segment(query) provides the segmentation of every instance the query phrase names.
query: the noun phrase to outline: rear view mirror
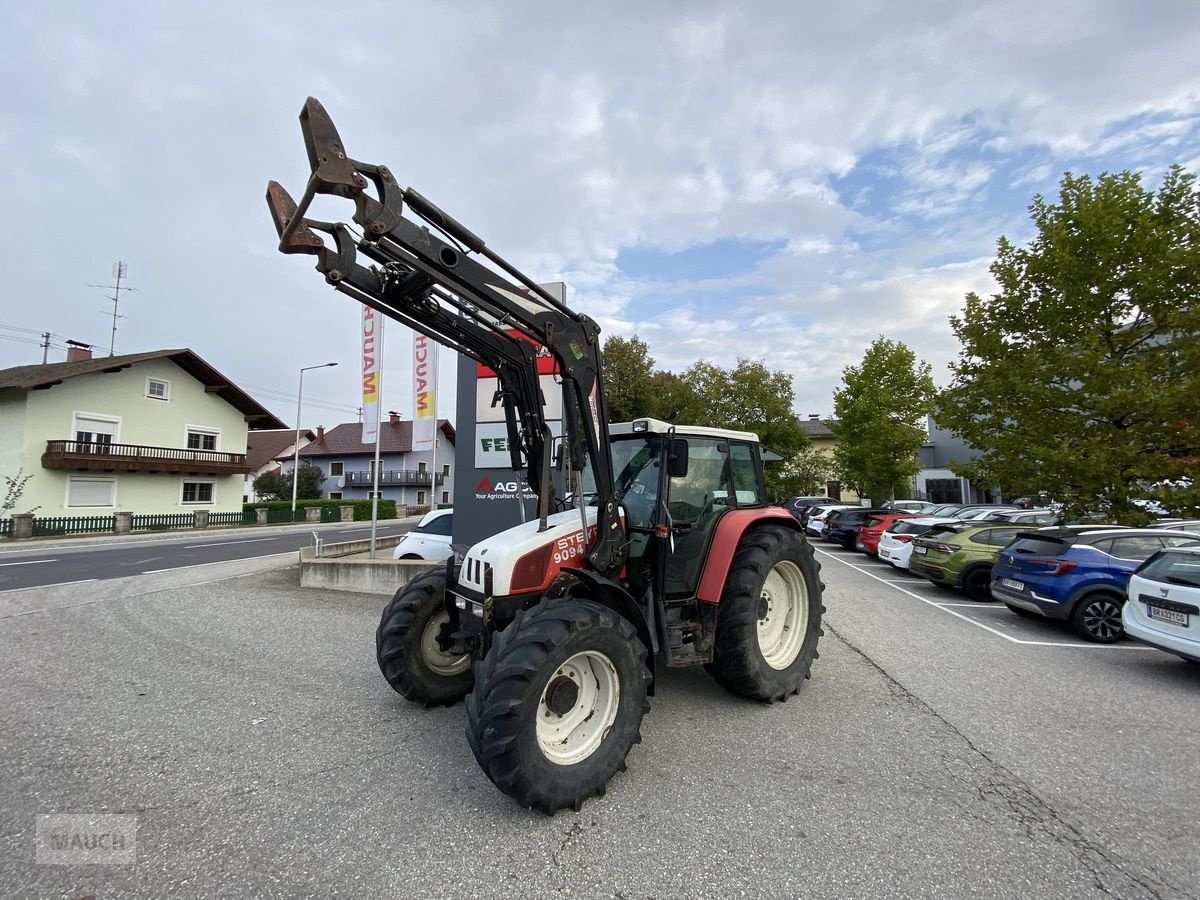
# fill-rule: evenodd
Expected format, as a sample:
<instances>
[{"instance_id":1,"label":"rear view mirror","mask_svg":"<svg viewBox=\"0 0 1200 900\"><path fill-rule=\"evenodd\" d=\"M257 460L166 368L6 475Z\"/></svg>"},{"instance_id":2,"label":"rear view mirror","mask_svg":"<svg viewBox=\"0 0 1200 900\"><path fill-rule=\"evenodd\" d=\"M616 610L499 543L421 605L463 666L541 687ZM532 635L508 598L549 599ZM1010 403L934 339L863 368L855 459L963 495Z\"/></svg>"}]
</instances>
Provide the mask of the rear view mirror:
<instances>
[{"instance_id":1,"label":"rear view mirror","mask_svg":"<svg viewBox=\"0 0 1200 900\"><path fill-rule=\"evenodd\" d=\"M673 439L670 444L668 456L668 476L672 478L683 477L687 475L689 462L688 453L688 442L683 439Z\"/></svg>"}]
</instances>

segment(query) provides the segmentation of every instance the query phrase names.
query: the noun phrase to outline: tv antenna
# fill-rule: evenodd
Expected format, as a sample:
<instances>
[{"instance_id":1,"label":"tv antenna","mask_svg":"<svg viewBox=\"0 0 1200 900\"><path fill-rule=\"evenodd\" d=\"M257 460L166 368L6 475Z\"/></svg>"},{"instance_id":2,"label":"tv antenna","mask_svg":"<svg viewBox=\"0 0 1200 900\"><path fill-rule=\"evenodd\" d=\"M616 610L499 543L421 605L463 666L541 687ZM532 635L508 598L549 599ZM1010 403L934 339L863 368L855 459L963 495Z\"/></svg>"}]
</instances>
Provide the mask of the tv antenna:
<instances>
[{"instance_id":1,"label":"tv antenna","mask_svg":"<svg viewBox=\"0 0 1200 900\"><path fill-rule=\"evenodd\" d=\"M122 284L122 280L127 277L127 264L119 260L112 266L112 276L116 285L98 285L92 284L88 286L106 289L115 291L112 296L113 308L111 314L102 309L101 314L112 316L112 325L109 356L113 356L115 352L115 338L117 330L117 319L127 318L118 314L118 309L122 291L127 292L134 292L138 290Z\"/></svg>"}]
</instances>

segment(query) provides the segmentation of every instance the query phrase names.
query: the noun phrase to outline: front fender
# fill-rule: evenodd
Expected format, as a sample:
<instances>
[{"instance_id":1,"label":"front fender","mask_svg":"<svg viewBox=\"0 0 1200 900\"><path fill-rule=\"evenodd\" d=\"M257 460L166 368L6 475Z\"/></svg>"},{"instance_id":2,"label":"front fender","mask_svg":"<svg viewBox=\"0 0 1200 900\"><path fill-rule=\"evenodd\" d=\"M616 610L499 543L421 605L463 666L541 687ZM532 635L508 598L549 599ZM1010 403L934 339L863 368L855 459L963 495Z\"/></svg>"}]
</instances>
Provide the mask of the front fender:
<instances>
[{"instance_id":1,"label":"front fender","mask_svg":"<svg viewBox=\"0 0 1200 900\"><path fill-rule=\"evenodd\" d=\"M655 680L655 662L658 644L638 604L629 592L620 584L591 569L583 568L563 569L547 593L548 597L565 595L571 592L571 586L580 582L586 583L589 589L588 598L612 610L633 624L646 650L646 663L651 674L651 680L648 691L653 696Z\"/></svg>"}]
</instances>

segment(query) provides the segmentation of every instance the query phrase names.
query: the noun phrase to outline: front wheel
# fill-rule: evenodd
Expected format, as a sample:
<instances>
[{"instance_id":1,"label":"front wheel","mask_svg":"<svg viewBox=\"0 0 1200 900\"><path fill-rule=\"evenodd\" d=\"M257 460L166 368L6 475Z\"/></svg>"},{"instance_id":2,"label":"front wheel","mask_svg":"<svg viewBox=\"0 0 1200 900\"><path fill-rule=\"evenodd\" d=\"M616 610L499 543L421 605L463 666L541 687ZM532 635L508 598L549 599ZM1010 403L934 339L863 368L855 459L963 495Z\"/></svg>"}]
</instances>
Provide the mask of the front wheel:
<instances>
[{"instance_id":1,"label":"front wheel","mask_svg":"<svg viewBox=\"0 0 1200 900\"><path fill-rule=\"evenodd\" d=\"M625 768L625 759L633 744L640 742L640 723L648 707L646 696L651 675L646 665L646 650L629 620L591 600L569 598L543 601L527 612L518 613L511 626L494 636L490 651L475 667L475 688L466 701L468 742L483 771L498 788L522 805L551 815L565 807L577 809L592 794L603 794L611 777Z\"/></svg>"},{"instance_id":2,"label":"front wheel","mask_svg":"<svg viewBox=\"0 0 1200 900\"><path fill-rule=\"evenodd\" d=\"M472 688L471 655L455 655L442 649L438 639L451 622L445 607L446 571L438 570L417 577L399 590L383 612L376 634L377 660L381 671L391 687L407 699L427 706L452 704L462 699Z\"/></svg>"},{"instance_id":3,"label":"front wheel","mask_svg":"<svg viewBox=\"0 0 1200 900\"><path fill-rule=\"evenodd\" d=\"M727 576L719 609L713 662L706 667L717 681L734 693L764 701L785 700L810 676L812 662L818 657L817 646L821 635L822 587L812 547L793 530L768 525L748 532L742 537Z\"/></svg>"}]
</instances>

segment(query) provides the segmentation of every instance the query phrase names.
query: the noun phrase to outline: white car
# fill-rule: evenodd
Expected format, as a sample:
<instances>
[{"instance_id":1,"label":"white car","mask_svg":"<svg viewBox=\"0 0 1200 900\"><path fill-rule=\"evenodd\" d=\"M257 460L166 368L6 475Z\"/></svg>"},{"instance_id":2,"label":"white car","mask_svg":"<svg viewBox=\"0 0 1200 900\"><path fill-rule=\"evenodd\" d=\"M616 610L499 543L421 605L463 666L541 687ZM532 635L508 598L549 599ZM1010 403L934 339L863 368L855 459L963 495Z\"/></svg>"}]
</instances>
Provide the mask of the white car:
<instances>
[{"instance_id":1,"label":"white car","mask_svg":"<svg viewBox=\"0 0 1200 900\"><path fill-rule=\"evenodd\" d=\"M423 517L415 528L405 534L393 551L393 559L440 561L446 560L451 556L452 524L452 509L431 510Z\"/></svg>"},{"instance_id":2,"label":"white car","mask_svg":"<svg viewBox=\"0 0 1200 900\"><path fill-rule=\"evenodd\" d=\"M886 506L897 511L908 512L916 514L924 513L934 508L934 504L925 501L913 500L896 500L888 503Z\"/></svg>"},{"instance_id":3,"label":"white car","mask_svg":"<svg viewBox=\"0 0 1200 900\"><path fill-rule=\"evenodd\" d=\"M829 513L837 510L855 508L851 505L845 504L836 504L816 507L810 512L805 528L808 534L819 537Z\"/></svg>"},{"instance_id":4,"label":"white car","mask_svg":"<svg viewBox=\"0 0 1200 900\"><path fill-rule=\"evenodd\" d=\"M961 523L961 519L946 517L918 517L914 518L899 519L887 528L880 537L878 548L878 558L899 569L908 570L912 552L912 539L937 525L952 523Z\"/></svg>"},{"instance_id":5,"label":"white car","mask_svg":"<svg viewBox=\"0 0 1200 900\"><path fill-rule=\"evenodd\" d=\"M1151 556L1131 576L1127 592L1127 599L1122 608L1122 622L1125 633L1130 638L1176 655L1195 663L1200 663L1200 546L1189 546L1165 549Z\"/></svg>"}]
</instances>

